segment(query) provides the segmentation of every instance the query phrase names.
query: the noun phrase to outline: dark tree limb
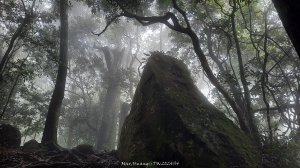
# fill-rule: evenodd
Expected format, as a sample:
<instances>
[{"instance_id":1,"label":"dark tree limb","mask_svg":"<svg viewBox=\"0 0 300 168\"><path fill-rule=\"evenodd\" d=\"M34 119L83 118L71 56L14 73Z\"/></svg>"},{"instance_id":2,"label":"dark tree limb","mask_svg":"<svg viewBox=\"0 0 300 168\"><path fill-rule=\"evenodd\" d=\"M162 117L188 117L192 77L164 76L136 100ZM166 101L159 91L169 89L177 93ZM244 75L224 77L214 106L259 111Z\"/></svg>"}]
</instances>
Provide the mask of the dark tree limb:
<instances>
[{"instance_id":1,"label":"dark tree limb","mask_svg":"<svg viewBox=\"0 0 300 168\"><path fill-rule=\"evenodd\" d=\"M18 27L16 31L13 34L8 45L8 47L5 52L0 63L0 83L1 83L3 79L2 79L4 71L5 71L5 67L8 61L10 60L14 46L16 42L21 35L25 33L26 29L26 28L30 23L33 16L33 9L35 5L36 0L34 0L31 6L30 11L32 12L28 12L25 5L23 1L22 2L25 13L25 16L21 23Z\"/></svg>"},{"instance_id":2,"label":"dark tree limb","mask_svg":"<svg viewBox=\"0 0 300 168\"><path fill-rule=\"evenodd\" d=\"M254 119L254 114L252 110L251 99L251 97L249 89L248 84L245 73L245 69L242 57L242 53L239 40L238 38L236 26L235 14L238 9L238 2L237 0L233 0L232 3L232 12L229 17L230 17L230 20L232 28L233 38L235 43L238 60L239 69L240 79L243 87L244 93L244 97L245 103L244 107L241 107L244 112L246 118L245 120L248 125L247 127L251 130L249 130L254 137L254 139L259 139L259 133L256 125Z\"/></svg>"},{"instance_id":3,"label":"dark tree limb","mask_svg":"<svg viewBox=\"0 0 300 168\"><path fill-rule=\"evenodd\" d=\"M103 34L111 24L119 18L123 16L121 15L117 15L115 16L107 23L105 27L100 33L96 33L92 32L92 34L99 36Z\"/></svg>"},{"instance_id":4,"label":"dark tree limb","mask_svg":"<svg viewBox=\"0 0 300 168\"><path fill-rule=\"evenodd\" d=\"M5 104L1 114L0 116L0 120L3 117L7 109L12 96L15 90L17 85L18 85L19 80L21 76L21 74L20 69L24 66L26 61L29 56L30 55L27 55L22 62L19 68L19 71L12 87L8 96Z\"/></svg>"},{"instance_id":5,"label":"dark tree limb","mask_svg":"<svg viewBox=\"0 0 300 168\"><path fill-rule=\"evenodd\" d=\"M209 65L206 57L201 49L199 39L195 32L191 29L190 24L185 12L177 5L175 0L173 0L173 7L181 14L184 19L185 23L188 26L186 27L180 24L178 19L175 14L171 12L167 12L161 16L150 16L146 17L137 15L126 10L124 6L117 1L116 2L123 12L117 17L125 16L123 17L131 18L136 20L144 26L152 25L153 24L160 23L164 24L172 30L188 35L191 39L195 52L198 58L205 73L210 81L216 88L224 97L238 117L240 126L243 131L251 136L254 140L259 141L258 136L258 132L254 128L255 126L253 122L253 118L248 118L250 117L244 118L243 115L243 109L240 108L231 96L223 86L219 82ZM246 81L242 83L246 86ZM247 94L246 97L250 97Z\"/></svg>"},{"instance_id":6,"label":"dark tree limb","mask_svg":"<svg viewBox=\"0 0 300 168\"><path fill-rule=\"evenodd\" d=\"M263 100L265 104L266 108L267 118L268 129L269 137L269 142L271 146L273 143L273 133L271 123L270 109L270 105L268 101L266 89L265 89L267 85L268 81L268 75L266 72L266 68L269 56L268 47L267 49L268 41L267 37L268 33L268 29L267 27L268 23L267 18L267 12L268 14L267 10L264 15L265 19L264 25L265 31L265 36L264 40L263 49L265 56L264 54L263 68L262 66L263 72L261 78L261 85Z\"/></svg>"},{"instance_id":7,"label":"dark tree limb","mask_svg":"<svg viewBox=\"0 0 300 168\"><path fill-rule=\"evenodd\" d=\"M144 26L147 26L152 24L161 23L165 24L168 27L173 30L187 35L191 38L195 53L200 61L201 64L204 71L211 82L224 97L234 111L239 117L240 118L239 123L243 131L252 135L252 131L251 130L247 125L245 121L241 115L242 110L239 107L236 103L221 84L220 84L218 80L213 73L209 65L205 55L200 47L200 44L199 39L194 31L189 27L186 28L179 24L179 22L177 18L174 13L170 12L168 12L164 15L160 16L151 16L149 17L139 16L135 14L129 12L121 5L117 2L118 3L120 8L122 9L123 13L122 15L126 17L135 19L139 22ZM182 17L187 17L185 13L180 13L184 16ZM167 20L171 19L173 23L174 24L172 24ZM177 5L176 9L180 11L179 7ZM184 21L189 22L187 19ZM186 24L189 25L189 23Z\"/></svg>"}]
</instances>

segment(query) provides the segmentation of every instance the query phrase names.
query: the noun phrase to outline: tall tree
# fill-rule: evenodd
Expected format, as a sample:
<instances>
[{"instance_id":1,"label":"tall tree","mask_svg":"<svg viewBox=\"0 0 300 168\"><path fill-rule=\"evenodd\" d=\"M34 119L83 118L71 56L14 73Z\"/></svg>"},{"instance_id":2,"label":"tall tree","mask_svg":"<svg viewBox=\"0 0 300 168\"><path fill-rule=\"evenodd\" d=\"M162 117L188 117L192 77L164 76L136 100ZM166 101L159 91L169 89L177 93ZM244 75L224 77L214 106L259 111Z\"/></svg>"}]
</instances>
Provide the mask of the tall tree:
<instances>
[{"instance_id":1,"label":"tall tree","mask_svg":"<svg viewBox=\"0 0 300 168\"><path fill-rule=\"evenodd\" d=\"M46 119L42 140L42 144L46 145L50 147L53 147L57 145L57 133L58 123L60 112L60 110L64 96L65 86L67 74L68 66L68 14L67 10L68 6L68 1L64 1L60 0L62 1L58 1L59 5L60 15L60 42L59 61L59 65L57 75L56 82L52 97L50 103Z\"/></svg>"},{"instance_id":2,"label":"tall tree","mask_svg":"<svg viewBox=\"0 0 300 168\"><path fill-rule=\"evenodd\" d=\"M107 68L108 84L107 88L104 102L103 107L103 116L101 124L99 130L98 137L96 145L98 149L103 149L108 150L113 149L115 145L116 133L116 128L117 114L120 110L121 80L121 62L124 55L124 49L118 50L120 49L111 50L107 47L100 48L104 52Z\"/></svg>"}]
</instances>

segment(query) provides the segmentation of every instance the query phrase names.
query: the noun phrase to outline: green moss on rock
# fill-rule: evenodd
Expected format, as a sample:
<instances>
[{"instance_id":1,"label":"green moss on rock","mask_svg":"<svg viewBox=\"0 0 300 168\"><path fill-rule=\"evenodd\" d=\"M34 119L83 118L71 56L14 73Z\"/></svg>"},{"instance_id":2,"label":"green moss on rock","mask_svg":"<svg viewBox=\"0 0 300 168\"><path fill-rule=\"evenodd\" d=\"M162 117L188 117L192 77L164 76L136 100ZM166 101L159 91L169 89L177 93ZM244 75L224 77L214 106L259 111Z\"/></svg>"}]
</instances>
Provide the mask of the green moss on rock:
<instances>
[{"instance_id":1,"label":"green moss on rock","mask_svg":"<svg viewBox=\"0 0 300 168\"><path fill-rule=\"evenodd\" d=\"M232 121L226 118L224 114L214 107L199 90L195 86L185 65L180 61L174 58L158 53L154 53L149 59L135 94L131 109L130 115L126 118L121 134L119 146L117 153L120 160L128 162L145 162L149 163L153 162L176 161L180 163L180 167L211 168L225 168L229 167L250 168L255 168L259 167L256 149L249 137L242 132Z\"/></svg>"}]
</instances>

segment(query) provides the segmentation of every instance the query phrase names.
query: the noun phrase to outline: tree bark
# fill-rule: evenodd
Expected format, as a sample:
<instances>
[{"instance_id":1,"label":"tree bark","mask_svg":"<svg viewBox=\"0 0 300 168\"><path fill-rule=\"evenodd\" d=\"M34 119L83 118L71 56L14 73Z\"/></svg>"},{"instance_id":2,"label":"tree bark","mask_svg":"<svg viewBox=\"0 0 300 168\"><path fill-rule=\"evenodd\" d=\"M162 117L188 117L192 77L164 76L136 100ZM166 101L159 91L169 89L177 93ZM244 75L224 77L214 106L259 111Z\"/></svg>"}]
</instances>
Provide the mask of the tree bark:
<instances>
[{"instance_id":1,"label":"tree bark","mask_svg":"<svg viewBox=\"0 0 300 168\"><path fill-rule=\"evenodd\" d=\"M96 145L98 150L110 150L114 148L116 135L115 132L116 115L119 110L120 102L120 100L121 88L119 84L116 80L113 79L109 81L109 85L107 89L107 92L105 97L105 101L103 107L103 116L100 128L99 127L97 143Z\"/></svg>"},{"instance_id":2,"label":"tree bark","mask_svg":"<svg viewBox=\"0 0 300 168\"><path fill-rule=\"evenodd\" d=\"M300 32L299 34L300 27L300 23L299 19L300 13L300 1L296 0L272 0L274 5L277 10L279 16L287 33L297 52L300 59Z\"/></svg>"},{"instance_id":3,"label":"tree bark","mask_svg":"<svg viewBox=\"0 0 300 168\"><path fill-rule=\"evenodd\" d=\"M65 86L67 74L68 64L68 12L67 14L68 1L61 1L63 0L59 1L60 9L60 21L61 25L60 30L60 41L59 62L59 66L54 90L50 103L47 115L46 120L45 126L42 139L42 144L52 147L50 146L56 146L57 144L57 135L58 123L60 112L60 110L64 96Z\"/></svg>"},{"instance_id":4,"label":"tree bark","mask_svg":"<svg viewBox=\"0 0 300 168\"><path fill-rule=\"evenodd\" d=\"M243 104L239 107L243 110L239 113L242 113L245 118L244 120L247 125L248 130L252 136L254 140L260 141L259 140L260 138L257 126L254 119L254 115L251 104L251 99L250 92L249 90L245 73L244 63L243 61L241 48L237 33L236 24L235 14L238 9L238 5L236 0L234 0L233 3L233 7L232 12L230 16L230 18L232 29L233 38L235 43L238 60L239 70L240 79L243 87L244 94L243 99L244 97L244 101Z\"/></svg>"},{"instance_id":5,"label":"tree bark","mask_svg":"<svg viewBox=\"0 0 300 168\"><path fill-rule=\"evenodd\" d=\"M120 135L122 128L123 125L126 117L129 112L131 105L125 102L123 102L121 106L120 112L119 117L120 115L119 120L119 133L118 137Z\"/></svg>"},{"instance_id":6,"label":"tree bark","mask_svg":"<svg viewBox=\"0 0 300 168\"><path fill-rule=\"evenodd\" d=\"M104 48L100 48L104 53L107 66L108 74L108 85L104 101L103 108L103 115L98 132L98 136L96 146L97 149L102 150L111 150L115 148L116 142L116 128L117 114L120 109L120 97L121 93L120 78L121 74L120 73L120 65L122 58L124 55L124 50L119 51L117 50L111 50L106 47L102 47Z\"/></svg>"}]
</instances>

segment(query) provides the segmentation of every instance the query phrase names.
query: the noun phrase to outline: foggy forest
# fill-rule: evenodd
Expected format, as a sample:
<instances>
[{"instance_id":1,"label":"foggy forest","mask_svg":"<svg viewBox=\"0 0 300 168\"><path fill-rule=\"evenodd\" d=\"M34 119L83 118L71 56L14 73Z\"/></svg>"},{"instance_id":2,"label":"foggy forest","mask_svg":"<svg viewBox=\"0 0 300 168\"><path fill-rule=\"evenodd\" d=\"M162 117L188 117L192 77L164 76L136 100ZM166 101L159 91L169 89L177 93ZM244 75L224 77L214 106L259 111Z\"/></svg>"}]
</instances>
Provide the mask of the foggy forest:
<instances>
[{"instance_id":1,"label":"foggy forest","mask_svg":"<svg viewBox=\"0 0 300 168\"><path fill-rule=\"evenodd\" d=\"M72 168L165 167L200 168L300 168L300 1L290 0L0 0L0 168Z\"/></svg>"}]
</instances>

